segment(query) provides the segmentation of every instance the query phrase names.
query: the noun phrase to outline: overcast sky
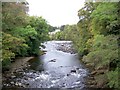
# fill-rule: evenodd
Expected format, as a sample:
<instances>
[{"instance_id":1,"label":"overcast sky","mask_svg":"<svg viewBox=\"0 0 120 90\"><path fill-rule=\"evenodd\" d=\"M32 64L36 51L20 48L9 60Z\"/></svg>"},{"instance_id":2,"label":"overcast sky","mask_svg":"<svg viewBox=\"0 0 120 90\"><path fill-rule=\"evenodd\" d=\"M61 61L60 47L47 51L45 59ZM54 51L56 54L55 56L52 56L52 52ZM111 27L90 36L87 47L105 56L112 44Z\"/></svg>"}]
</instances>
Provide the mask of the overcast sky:
<instances>
[{"instance_id":1,"label":"overcast sky","mask_svg":"<svg viewBox=\"0 0 120 90\"><path fill-rule=\"evenodd\" d=\"M27 0L29 4L29 14L32 15L37 16L41 16L48 21L49 24L53 26L59 26L67 24L75 24L77 23L79 19L77 15L79 9L83 7L84 5L84 1L86 0Z\"/></svg>"}]
</instances>

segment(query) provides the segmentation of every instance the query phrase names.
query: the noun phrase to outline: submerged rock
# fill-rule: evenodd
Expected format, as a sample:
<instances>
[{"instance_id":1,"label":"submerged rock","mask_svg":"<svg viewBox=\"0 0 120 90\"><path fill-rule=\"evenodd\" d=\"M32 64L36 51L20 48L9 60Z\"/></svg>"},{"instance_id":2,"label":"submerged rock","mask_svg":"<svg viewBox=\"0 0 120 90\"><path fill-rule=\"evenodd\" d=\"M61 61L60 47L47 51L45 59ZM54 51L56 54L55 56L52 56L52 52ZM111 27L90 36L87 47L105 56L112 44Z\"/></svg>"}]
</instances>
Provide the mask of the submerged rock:
<instances>
[{"instance_id":1,"label":"submerged rock","mask_svg":"<svg viewBox=\"0 0 120 90\"><path fill-rule=\"evenodd\" d=\"M68 77L70 74L67 74Z\"/></svg>"},{"instance_id":2,"label":"submerged rock","mask_svg":"<svg viewBox=\"0 0 120 90\"><path fill-rule=\"evenodd\" d=\"M81 69L77 67L76 69L78 70Z\"/></svg>"}]
</instances>

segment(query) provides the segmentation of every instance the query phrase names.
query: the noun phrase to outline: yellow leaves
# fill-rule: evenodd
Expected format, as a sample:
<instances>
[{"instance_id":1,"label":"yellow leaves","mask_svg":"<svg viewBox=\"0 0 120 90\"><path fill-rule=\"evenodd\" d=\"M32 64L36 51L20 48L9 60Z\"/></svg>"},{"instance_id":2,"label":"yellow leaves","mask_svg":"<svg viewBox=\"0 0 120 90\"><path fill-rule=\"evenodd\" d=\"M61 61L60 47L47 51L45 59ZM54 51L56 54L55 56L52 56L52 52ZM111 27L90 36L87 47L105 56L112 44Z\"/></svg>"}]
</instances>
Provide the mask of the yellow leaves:
<instances>
[{"instance_id":1,"label":"yellow leaves","mask_svg":"<svg viewBox=\"0 0 120 90\"><path fill-rule=\"evenodd\" d=\"M3 41L2 46L2 52L3 58L1 59L6 60L12 60L10 59L15 57L15 52L20 51L18 50L19 48L17 47L29 47L27 45L23 43L24 41L24 40L20 38L15 37L11 36L13 35L7 34L3 32L2 35L3 33L3 38L2 43Z\"/></svg>"},{"instance_id":2,"label":"yellow leaves","mask_svg":"<svg viewBox=\"0 0 120 90\"><path fill-rule=\"evenodd\" d=\"M9 50L4 50L3 48L2 53L2 61L5 60L12 60L10 59L15 57L15 53L11 53L13 52Z\"/></svg>"},{"instance_id":3,"label":"yellow leaves","mask_svg":"<svg viewBox=\"0 0 120 90\"><path fill-rule=\"evenodd\" d=\"M86 45L86 49L87 47L90 51L91 50L93 43L93 38L91 38L87 40Z\"/></svg>"},{"instance_id":4,"label":"yellow leaves","mask_svg":"<svg viewBox=\"0 0 120 90\"><path fill-rule=\"evenodd\" d=\"M25 5L18 3L19 4L13 3L9 3L5 2L3 3L2 4L2 22L3 30L4 32L8 32L10 29L14 29L15 27L24 26L27 24L27 19L26 21L27 15L26 16L27 7Z\"/></svg>"},{"instance_id":5,"label":"yellow leaves","mask_svg":"<svg viewBox=\"0 0 120 90\"><path fill-rule=\"evenodd\" d=\"M12 36L12 35L4 33L3 34L3 38L2 43L3 41L2 45L3 43L3 49L11 49L16 48L16 47L21 45L23 42L23 40Z\"/></svg>"}]
</instances>

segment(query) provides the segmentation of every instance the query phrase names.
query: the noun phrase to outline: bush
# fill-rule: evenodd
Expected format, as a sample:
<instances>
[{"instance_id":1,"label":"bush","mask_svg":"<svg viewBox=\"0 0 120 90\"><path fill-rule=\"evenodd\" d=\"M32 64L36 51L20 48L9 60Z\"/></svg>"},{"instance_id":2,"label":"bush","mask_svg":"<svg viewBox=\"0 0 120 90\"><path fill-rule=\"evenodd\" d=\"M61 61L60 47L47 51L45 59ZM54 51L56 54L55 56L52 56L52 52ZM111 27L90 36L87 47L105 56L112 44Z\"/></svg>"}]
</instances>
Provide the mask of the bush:
<instances>
[{"instance_id":1,"label":"bush","mask_svg":"<svg viewBox=\"0 0 120 90\"><path fill-rule=\"evenodd\" d=\"M116 89L120 88L119 83L120 78L119 77L119 73L120 69L118 68L116 68L115 71L109 71L107 74L109 82L108 81L108 86L111 88L118 88Z\"/></svg>"}]
</instances>

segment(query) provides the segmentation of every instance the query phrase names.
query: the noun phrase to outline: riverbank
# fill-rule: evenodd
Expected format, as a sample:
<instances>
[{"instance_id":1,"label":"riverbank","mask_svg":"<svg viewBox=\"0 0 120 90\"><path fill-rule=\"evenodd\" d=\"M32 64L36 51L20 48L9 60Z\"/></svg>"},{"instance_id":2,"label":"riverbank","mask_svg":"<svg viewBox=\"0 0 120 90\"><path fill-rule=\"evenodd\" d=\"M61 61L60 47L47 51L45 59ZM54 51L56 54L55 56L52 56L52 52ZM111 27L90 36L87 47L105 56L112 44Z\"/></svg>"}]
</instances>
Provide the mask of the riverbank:
<instances>
[{"instance_id":1,"label":"riverbank","mask_svg":"<svg viewBox=\"0 0 120 90\"><path fill-rule=\"evenodd\" d=\"M35 57L20 57L16 59L15 58L15 62L11 63L11 66L9 70L4 72L3 74L2 72L2 82L3 82L8 80L9 82L9 79L17 77L14 75L19 72L23 72L25 68L26 69L29 65L28 66L28 61L34 58Z\"/></svg>"},{"instance_id":2,"label":"riverbank","mask_svg":"<svg viewBox=\"0 0 120 90\"><path fill-rule=\"evenodd\" d=\"M108 72L108 68L104 67L100 66L102 67L99 67L95 68L95 65L91 63L87 62L82 59L82 61L84 64L87 69L88 67L89 73L89 74L86 79L86 87L89 88L106 88L110 89L107 84L108 82L106 73Z\"/></svg>"},{"instance_id":3,"label":"riverbank","mask_svg":"<svg viewBox=\"0 0 120 90\"><path fill-rule=\"evenodd\" d=\"M9 71L11 73L16 72L14 71L19 71L19 70L24 68L28 66L27 65L28 61L34 58L35 57L21 57L23 58L19 58L14 61L16 62L13 62Z\"/></svg>"}]
</instances>

